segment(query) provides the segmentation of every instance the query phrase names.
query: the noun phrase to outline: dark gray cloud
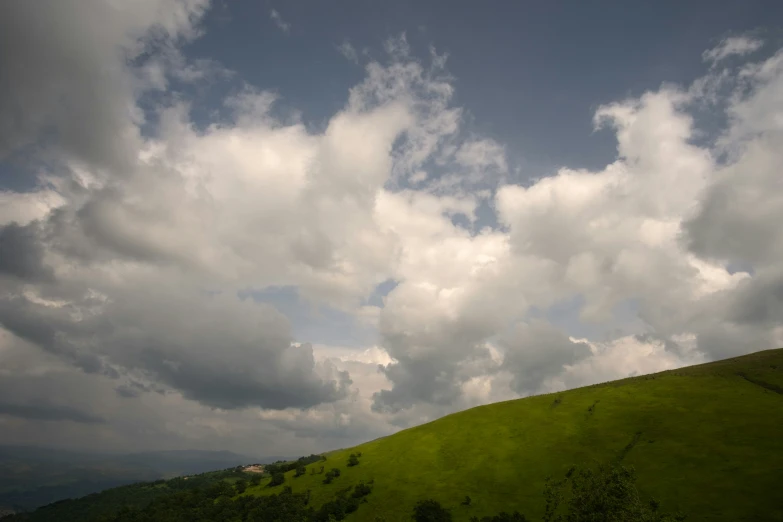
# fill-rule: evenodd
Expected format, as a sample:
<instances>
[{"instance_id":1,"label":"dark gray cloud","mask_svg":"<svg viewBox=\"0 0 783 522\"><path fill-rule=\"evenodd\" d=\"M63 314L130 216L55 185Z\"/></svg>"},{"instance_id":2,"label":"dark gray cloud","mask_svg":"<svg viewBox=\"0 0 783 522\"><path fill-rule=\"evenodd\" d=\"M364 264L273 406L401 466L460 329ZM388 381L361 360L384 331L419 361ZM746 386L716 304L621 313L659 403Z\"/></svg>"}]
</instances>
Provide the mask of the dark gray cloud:
<instances>
[{"instance_id":1,"label":"dark gray cloud","mask_svg":"<svg viewBox=\"0 0 783 522\"><path fill-rule=\"evenodd\" d=\"M192 22L205 10L206 2L199 0L186 0L174 2L144 2L119 5L98 1L44 0L40 2L3 2L0 6L0 69L5 80L0 83L0 158L25 145L38 142L42 134L47 134L56 140L58 148L79 159L104 168L119 170L126 168L132 159L138 134L135 123L142 118L135 108L135 98L142 90L158 86L153 79L144 77L144 70L134 71L127 67L128 61L138 57L152 44L165 46L170 40L192 35ZM155 40L145 38L154 26Z\"/></svg>"},{"instance_id":2,"label":"dark gray cloud","mask_svg":"<svg viewBox=\"0 0 783 522\"><path fill-rule=\"evenodd\" d=\"M382 344L394 361L379 368L392 384L392 388L374 393L373 412L398 412L419 403L438 405L453 404L462 394L462 384L473 376L470 371L464 372L465 365L477 359L486 359L488 355L483 343L497 325L495 316L487 316L485 308L469 308L457 319L440 316L436 313L429 317L423 309L417 323L410 324L407 309L397 289L389 294L381 318L380 325Z\"/></svg>"},{"instance_id":3,"label":"dark gray cloud","mask_svg":"<svg viewBox=\"0 0 783 522\"><path fill-rule=\"evenodd\" d=\"M393 384L392 389L387 389L374 393L372 411L394 413L409 408L422 401L433 404L446 405L452 404L461 394L460 383L456 375L457 371L456 366L453 362L446 361L441 357L436 358L416 359L404 357L398 361L379 368Z\"/></svg>"},{"instance_id":4,"label":"dark gray cloud","mask_svg":"<svg viewBox=\"0 0 783 522\"><path fill-rule=\"evenodd\" d=\"M44 250L38 240L35 224L23 226L13 222L0 228L0 274L7 274L23 280L37 281L52 280L54 276L51 268L45 265L43 261Z\"/></svg>"},{"instance_id":5,"label":"dark gray cloud","mask_svg":"<svg viewBox=\"0 0 783 522\"><path fill-rule=\"evenodd\" d=\"M759 201L755 198L748 198L746 193L738 183L725 182L712 187L702 204L699 213L683 224L689 248L696 254L707 259L719 259L754 266L762 265L774 261L783 251L779 242L782 238L777 220L783 217L783 205L774 212L759 216ZM769 183L768 189L777 192L776 183ZM764 191L760 186L754 190Z\"/></svg>"},{"instance_id":6,"label":"dark gray cloud","mask_svg":"<svg viewBox=\"0 0 783 522\"><path fill-rule=\"evenodd\" d=\"M46 2L36 5L26 2L4 2L0 8L0 67L5 77L14 80L1 82L0 93L0 156L26 144L37 141L41 131L54 129L62 146L81 159L95 161L104 166L116 166L119 158L127 160L128 151L123 149L121 135L129 131L128 105L123 103L130 93L131 87L121 68L115 67L121 50L113 35L87 29L90 24L116 24L116 20L101 18L110 14L111 10L95 5L85 5L83 10L74 2Z\"/></svg>"},{"instance_id":7,"label":"dark gray cloud","mask_svg":"<svg viewBox=\"0 0 783 522\"><path fill-rule=\"evenodd\" d=\"M125 398L134 398L140 395L141 391L133 387L126 385L121 385L117 387L116 386L115 390L118 396Z\"/></svg>"},{"instance_id":8,"label":"dark gray cloud","mask_svg":"<svg viewBox=\"0 0 783 522\"><path fill-rule=\"evenodd\" d=\"M572 365L590 356L592 352L587 344L580 342L574 342L564 333L548 323L539 321L519 325L508 335L502 339L501 344L505 352L502 368L513 374L512 388L519 393L535 393L547 379L560 374L566 365Z\"/></svg>"},{"instance_id":9,"label":"dark gray cloud","mask_svg":"<svg viewBox=\"0 0 783 522\"><path fill-rule=\"evenodd\" d=\"M59 421L69 421L87 424L99 424L107 422L103 417L79 410L70 406L44 403L32 403L22 404L0 401L0 415L5 415L32 420Z\"/></svg>"},{"instance_id":10,"label":"dark gray cloud","mask_svg":"<svg viewBox=\"0 0 783 522\"><path fill-rule=\"evenodd\" d=\"M115 288L109 299L91 295L85 288L84 297L61 306L50 306L33 302L22 296L3 295L0 299L0 324L16 335L71 362L88 373L99 373L115 379L124 373L138 373L150 381L179 391L189 398L210 406L227 409L254 406L266 408L308 407L344 397L351 383L348 372L335 372L327 368L317 368L310 345L297 345L292 342L287 319L271 306L233 296L192 293L162 281L154 291L147 282L136 288Z\"/></svg>"},{"instance_id":11,"label":"dark gray cloud","mask_svg":"<svg viewBox=\"0 0 783 522\"><path fill-rule=\"evenodd\" d=\"M728 319L733 322L745 325L766 326L783 323L783 275L779 272L761 273L740 285L732 297Z\"/></svg>"},{"instance_id":12,"label":"dark gray cloud","mask_svg":"<svg viewBox=\"0 0 783 522\"><path fill-rule=\"evenodd\" d=\"M770 268L740 282L736 288L721 292L705 304L693 325L699 350L713 359L721 359L753 352L763 348L781 347L783 342L783 276L779 269Z\"/></svg>"}]
</instances>

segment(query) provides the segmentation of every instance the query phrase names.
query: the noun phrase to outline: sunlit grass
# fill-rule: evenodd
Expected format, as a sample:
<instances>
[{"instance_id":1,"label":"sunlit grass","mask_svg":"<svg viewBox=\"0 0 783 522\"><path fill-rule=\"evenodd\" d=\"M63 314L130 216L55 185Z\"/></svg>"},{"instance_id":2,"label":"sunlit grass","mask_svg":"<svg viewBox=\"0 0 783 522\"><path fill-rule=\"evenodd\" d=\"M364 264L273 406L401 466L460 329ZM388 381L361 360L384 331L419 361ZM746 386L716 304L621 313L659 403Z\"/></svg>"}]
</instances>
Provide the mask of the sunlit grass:
<instances>
[{"instance_id":1,"label":"sunlit grass","mask_svg":"<svg viewBox=\"0 0 783 522\"><path fill-rule=\"evenodd\" d=\"M514 509L538 519L543 511L542 491L547 474L562 475L570 465L617 459L624 453L623 463L637 468L641 495L658 499L666 511L680 509L689 514L689 521L783 521L783 395L758 383L783 387L783 349L760 352L745 357L562 392L478 407L359 446L330 453L327 461L308 465L306 475L296 478L289 471L284 482L296 492L312 489L312 503L318 507L341 489L374 478L374 489L367 502L347 520L374 521L378 515L387 521L410 520L411 509L418 499L433 498L452 509L456 521ZM322 484L324 474L311 475L311 469L321 469L340 468L342 474L329 485ZM273 494L283 487L266 488L267 479L258 486L249 488L247 494ZM348 454L361 451L360 466L347 467ZM473 499L470 506L459 505L467 494Z\"/></svg>"}]
</instances>

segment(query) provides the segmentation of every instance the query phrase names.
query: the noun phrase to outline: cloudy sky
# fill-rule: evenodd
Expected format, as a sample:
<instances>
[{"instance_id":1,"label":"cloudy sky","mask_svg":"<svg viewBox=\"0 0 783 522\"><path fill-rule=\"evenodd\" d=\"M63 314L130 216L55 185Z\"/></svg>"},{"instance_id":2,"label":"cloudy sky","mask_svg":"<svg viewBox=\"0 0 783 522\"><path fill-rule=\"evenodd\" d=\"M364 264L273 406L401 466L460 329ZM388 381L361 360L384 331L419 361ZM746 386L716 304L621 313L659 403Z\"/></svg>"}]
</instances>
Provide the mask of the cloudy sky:
<instances>
[{"instance_id":1,"label":"cloudy sky","mask_svg":"<svg viewBox=\"0 0 783 522\"><path fill-rule=\"evenodd\" d=\"M773 1L673 2L561 2L531 3L307 1L107 0L17 0L0 5L0 443L118 451L183 448L229 449L255 455L302 454L352 445L471 406L548 392L783 346L783 32L769 21L783 19L783 4Z\"/></svg>"}]
</instances>

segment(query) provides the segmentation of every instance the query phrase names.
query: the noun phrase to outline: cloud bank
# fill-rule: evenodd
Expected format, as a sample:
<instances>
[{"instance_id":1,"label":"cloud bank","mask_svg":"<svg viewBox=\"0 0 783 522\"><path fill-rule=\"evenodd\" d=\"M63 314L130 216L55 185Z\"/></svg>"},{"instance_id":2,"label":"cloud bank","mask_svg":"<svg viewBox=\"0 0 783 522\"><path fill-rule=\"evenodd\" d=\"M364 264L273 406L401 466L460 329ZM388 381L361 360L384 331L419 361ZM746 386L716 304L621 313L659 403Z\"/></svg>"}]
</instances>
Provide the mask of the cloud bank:
<instances>
[{"instance_id":1,"label":"cloud bank","mask_svg":"<svg viewBox=\"0 0 783 522\"><path fill-rule=\"evenodd\" d=\"M668 86L597 108L593 124L616 135L617 159L598 171L566 168L523 185L507 182L511 166L503 144L469 130L443 55L414 56L404 35L388 40L383 58L370 61L343 105L320 131L276 111L282 95L244 86L222 99L224 117L196 125L187 98L189 80L218 81L231 74L212 62L186 59L181 47L199 36L206 3L149 1L130 5L52 2L49 10L8 3L0 20L0 68L10 73L0 100L0 156L31 158L36 174L27 191L2 191L0 218L0 360L20 402L0 404L0 422L8 442L29 439L37 421L69 421L68 434L97 446L153 445L162 438L176 445L253 447L259 439L280 451L301 453L366 440L461 408L783 346L783 185L783 52L721 72L712 69L691 86ZM293 288L307 303L343 314L376 332L376 344L357 349L322 345L321 339L297 339L288 318L274 305L253 299L253 293L280 287ZM728 120L717 139L702 145L695 108L707 102ZM703 56L711 62L757 50L761 44L730 39ZM582 338L552 318L563 303L577 303L570 326L610 333L603 338ZM372 299L380 285L392 287L381 299Z\"/></svg>"}]
</instances>

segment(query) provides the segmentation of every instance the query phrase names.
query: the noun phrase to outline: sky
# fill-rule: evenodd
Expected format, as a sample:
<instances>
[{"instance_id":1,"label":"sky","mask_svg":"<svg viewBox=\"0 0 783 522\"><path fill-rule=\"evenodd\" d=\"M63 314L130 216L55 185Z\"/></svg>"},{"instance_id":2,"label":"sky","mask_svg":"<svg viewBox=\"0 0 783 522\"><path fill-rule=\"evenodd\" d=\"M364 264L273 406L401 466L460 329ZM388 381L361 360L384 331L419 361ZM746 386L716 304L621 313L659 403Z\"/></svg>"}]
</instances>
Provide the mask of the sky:
<instances>
[{"instance_id":1,"label":"sky","mask_svg":"<svg viewBox=\"0 0 783 522\"><path fill-rule=\"evenodd\" d=\"M85 450L227 449L251 455L297 455L351 446L470 407L783 347L783 61L783 4L771 1L680 2L366 2L154 0L19 1L0 5L0 442Z\"/></svg>"}]
</instances>

